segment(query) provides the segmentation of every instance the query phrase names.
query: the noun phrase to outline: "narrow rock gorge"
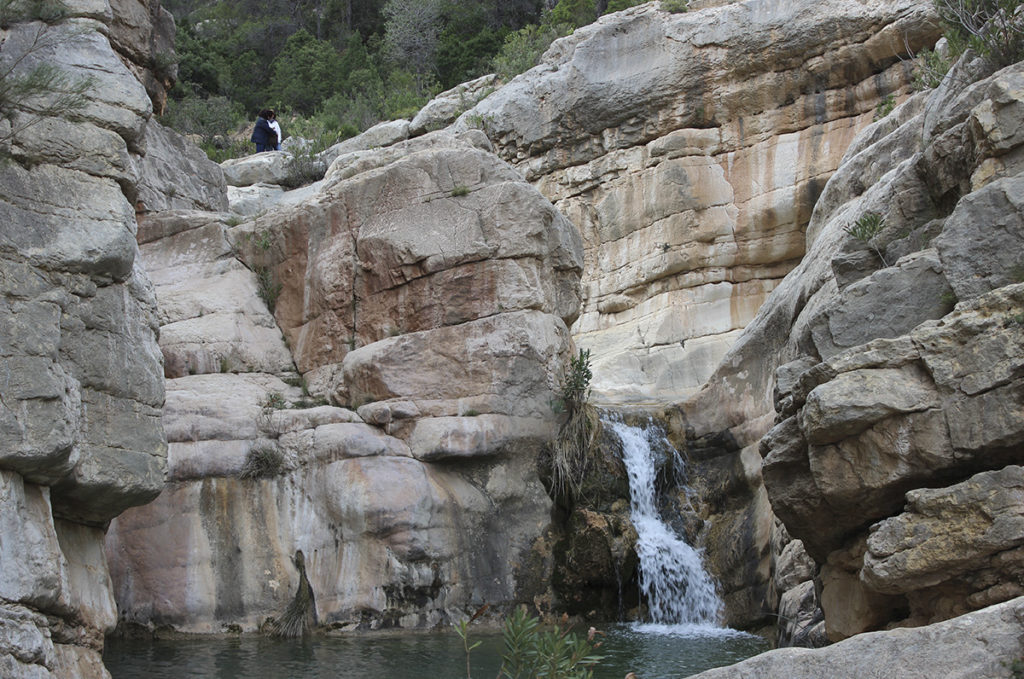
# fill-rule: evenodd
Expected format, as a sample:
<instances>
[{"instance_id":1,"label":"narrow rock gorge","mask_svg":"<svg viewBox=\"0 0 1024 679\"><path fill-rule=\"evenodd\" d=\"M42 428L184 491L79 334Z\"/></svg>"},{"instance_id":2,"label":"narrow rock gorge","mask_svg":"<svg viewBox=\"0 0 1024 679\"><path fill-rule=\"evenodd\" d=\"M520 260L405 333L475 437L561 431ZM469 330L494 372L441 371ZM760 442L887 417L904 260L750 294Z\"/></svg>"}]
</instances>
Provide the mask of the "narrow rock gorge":
<instances>
[{"instance_id":1,"label":"narrow rock gorge","mask_svg":"<svg viewBox=\"0 0 1024 679\"><path fill-rule=\"evenodd\" d=\"M1023 72L1020 63L997 70L969 51L936 88L914 92L912 54L941 38L934 8L924 0L695 2L688 13L665 12L656 1L608 15L553 44L536 67L505 84L489 76L441 94L413 119L385 122L320 154L322 180L294 190L288 151L216 163L157 119L174 75L155 66L172 41L173 24L156 2L77 7L59 23L17 22L0 32L0 66L41 30L56 40L25 63L48 58L98 82L81 114L31 121L32 110L2 111L0 326L0 674L6 677L103 677L102 638L116 628L147 634L255 632L286 608L299 581L293 555L301 549L321 624L332 630L442 627L487 603L499 614L517 604L599 618L641 614L643 602L617 594L637 577L627 488L613 440L602 438L583 502L552 501L544 456L560 425L554 404L569 356L590 349L595 403L660 424L687 462L689 494L662 497L678 528L700 547L724 599L723 623L778 633L780 645L834 645L827 654L786 649L752 661L736 676L860 676L894 664L925 672L942 665L937 639L980 674L1019 657L1024 494ZM998 657L974 657L980 643Z\"/></svg>"}]
</instances>

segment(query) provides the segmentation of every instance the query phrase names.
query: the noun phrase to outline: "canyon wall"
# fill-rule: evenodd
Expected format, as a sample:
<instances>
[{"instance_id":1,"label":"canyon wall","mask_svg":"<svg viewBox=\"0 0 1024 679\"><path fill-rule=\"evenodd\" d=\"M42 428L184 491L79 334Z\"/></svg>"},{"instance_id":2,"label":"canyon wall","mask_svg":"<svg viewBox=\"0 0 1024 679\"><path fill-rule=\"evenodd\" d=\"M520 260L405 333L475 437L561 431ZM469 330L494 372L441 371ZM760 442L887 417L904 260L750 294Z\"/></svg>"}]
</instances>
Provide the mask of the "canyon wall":
<instances>
[{"instance_id":1,"label":"canyon wall","mask_svg":"<svg viewBox=\"0 0 1024 679\"><path fill-rule=\"evenodd\" d=\"M571 340L593 351L595 400L658 409L691 460L698 516L688 524L722 586L730 624L763 624L775 610L771 562L772 514L761 478L757 439L771 425L772 412L754 410L747 431L699 426L703 415L671 406L700 388L779 282L802 259L812 207L852 140L875 117L880 101L908 96L911 67L901 56L937 38L927 2L781 3L750 0L673 15L652 3L609 16L553 44L540 65L488 95L489 78L446 92L412 121L387 122L320 155L327 177L310 187L289 191L289 154L271 153L223 164L232 214L220 212L217 172L189 158L191 181L182 195L162 165L146 173L142 257L155 281L168 392L165 422L170 442L169 489L157 502L118 518L108 544L124 623L200 631L251 629L283 609L296 585L293 551L304 551L322 619L338 626L430 626L479 604L532 601L545 610L557 536L550 533L550 503L536 470L536 458L555 430L552 405ZM623 557L623 518L580 508L565 524L581 526ZM253 457L268 454L278 461L271 474L250 474ZM616 585L614 572L592 575L604 591ZM419 504L410 505L389 494L399 487ZM738 404L724 402L706 407L728 413ZM173 557L161 556L152 546L169 544Z\"/></svg>"},{"instance_id":2,"label":"canyon wall","mask_svg":"<svg viewBox=\"0 0 1024 679\"><path fill-rule=\"evenodd\" d=\"M537 67L512 81L462 115L455 128L478 126L488 134L500 155L514 165L580 229L585 245L582 311L572 330L578 344L593 351L595 399L610 404L675 402L699 389L771 291L804 254L804 232L815 201L855 134L871 121L880 99L906 96L912 67L900 57L937 39L928 2L889 1L860 3L738 2L673 15L652 2L605 17L553 44Z\"/></svg>"},{"instance_id":3,"label":"canyon wall","mask_svg":"<svg viewBox=\"0 0 1024 679\"><path fill-rule=\"evenodd\" d=\"M100 658L104 634L114 629L116 608L103 546L106 523L127 507L147 503L162 490L167 447L161 422L164 391L153 288L138 263L134 203L138 190L137 164L144 151L153 104L162 100L163 86L149 68L156 53L171 43L174 21L155 4L111 8L107 3L69 3L65 14L45 23L17 14L0 32L0 68L8 85L44 64L59 68L73 81L90 79L80 106L40 115L53 92L9 103L0 122L0 467L0 675L7 677L108 677Z\"/></svg>"},{"instance_id":4,"label":"canyon wall","mask_svg":"<svg viewBox=\"0 0 1024 679\"><path fill-rule=\"evenodd\" d=\"M768 497L787 534L776 542L779 563L800 564L795 570L776 568L784 615L821 606L817 638L835 640L891 625L921 625L973 610L1020 595L1020 468L1024 423L1021 417L1022 321L1024 317L1020 262L1024 223L1019 197L1020 162L1021 64L997 72L969 53L936 89L916 95L857 137L819 200L808 230L809 252L796 270L780 285L704 389L682 407L697 435L728 435L751 448L773 424L759 445ZM876 226L857 237L857 223Z\"/></svg>"}]
</instances>

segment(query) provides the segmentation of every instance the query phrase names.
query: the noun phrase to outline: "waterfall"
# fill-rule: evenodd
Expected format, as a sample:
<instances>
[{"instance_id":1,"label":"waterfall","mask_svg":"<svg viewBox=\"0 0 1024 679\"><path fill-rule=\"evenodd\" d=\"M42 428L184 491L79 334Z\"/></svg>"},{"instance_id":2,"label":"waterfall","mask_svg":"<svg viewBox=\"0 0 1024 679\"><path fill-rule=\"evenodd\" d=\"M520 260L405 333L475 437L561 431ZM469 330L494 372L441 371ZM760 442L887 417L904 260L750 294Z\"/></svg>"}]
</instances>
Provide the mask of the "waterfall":
<instances>
[{"instance_id":1,"label":"waterfall","mask_svg":"<svg viewBox=\"0 0 1024 679\"><path fill-rule=\"evenodd\" d=\"M713 581L703 567L700 552L686 543L663 520L657 507L655 483L656 474L656 453L651 443L666 443L664 434L653 427L644 429L619 422L605 422L621 439L624 463L628 474L631 499L631 518L638 535L636 548L640 564L640 587L647 602L652 622L671 625L717 626L722 605Z\"/></svg>"}]
</instances>

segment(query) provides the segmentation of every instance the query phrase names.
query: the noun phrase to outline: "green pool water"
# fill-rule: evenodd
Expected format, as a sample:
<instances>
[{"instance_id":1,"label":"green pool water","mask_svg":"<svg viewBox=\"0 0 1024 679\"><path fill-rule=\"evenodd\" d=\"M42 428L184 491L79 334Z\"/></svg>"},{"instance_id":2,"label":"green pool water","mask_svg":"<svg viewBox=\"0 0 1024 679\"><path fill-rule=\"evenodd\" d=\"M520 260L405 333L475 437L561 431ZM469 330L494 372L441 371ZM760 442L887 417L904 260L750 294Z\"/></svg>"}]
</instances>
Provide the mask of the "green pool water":
<instances>
[{"instance_id":1,"label":"green pool water","mask_svg":"<svg viewBox=\"0 0 1024 679\"><path fill-rule=\"evenodd\" d=\"M188 678L233 679L257 678L262 679L465 679L466 663L460 640L454 633L365 634L335 637L319 637L304 641L289 641L258 637L204 638L162 641L108 639L103 658L114 679L179 679ZM663 627L618 625L605 629L607 637L602 649L606 657L594 674L595 679L621 679L632 670L642 679L679 679L713 667L731 664L768 649L768 642L758 637L722 630L689 631ZM483 643L471 653L472 679L493 679L500 665L501 639L497 634L476 633L473 638Z\"/></svg>"}]
</instances>

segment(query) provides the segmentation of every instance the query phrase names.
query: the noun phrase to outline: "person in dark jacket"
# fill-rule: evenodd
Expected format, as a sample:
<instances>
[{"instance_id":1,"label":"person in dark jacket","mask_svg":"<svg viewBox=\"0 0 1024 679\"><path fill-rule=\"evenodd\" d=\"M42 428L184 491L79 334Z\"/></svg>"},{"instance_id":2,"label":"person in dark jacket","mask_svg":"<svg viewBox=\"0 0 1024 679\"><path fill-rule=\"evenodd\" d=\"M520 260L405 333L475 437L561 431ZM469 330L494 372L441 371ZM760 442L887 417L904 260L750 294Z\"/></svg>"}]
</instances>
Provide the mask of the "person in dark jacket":
<instances>
[{"instance_id":1,"label":"person in dark jacket","mask_svg":"<svg viewBox=\"0 0 1024 679\"><path fill-rule=\"evenodd\" d=\"M269 110L265 109L260 111L250 140L255 143L257 152L261 152L274 150L278 144L277 134L271 127L268 120L269 114Z\"/></svg>"}]
</instances>

